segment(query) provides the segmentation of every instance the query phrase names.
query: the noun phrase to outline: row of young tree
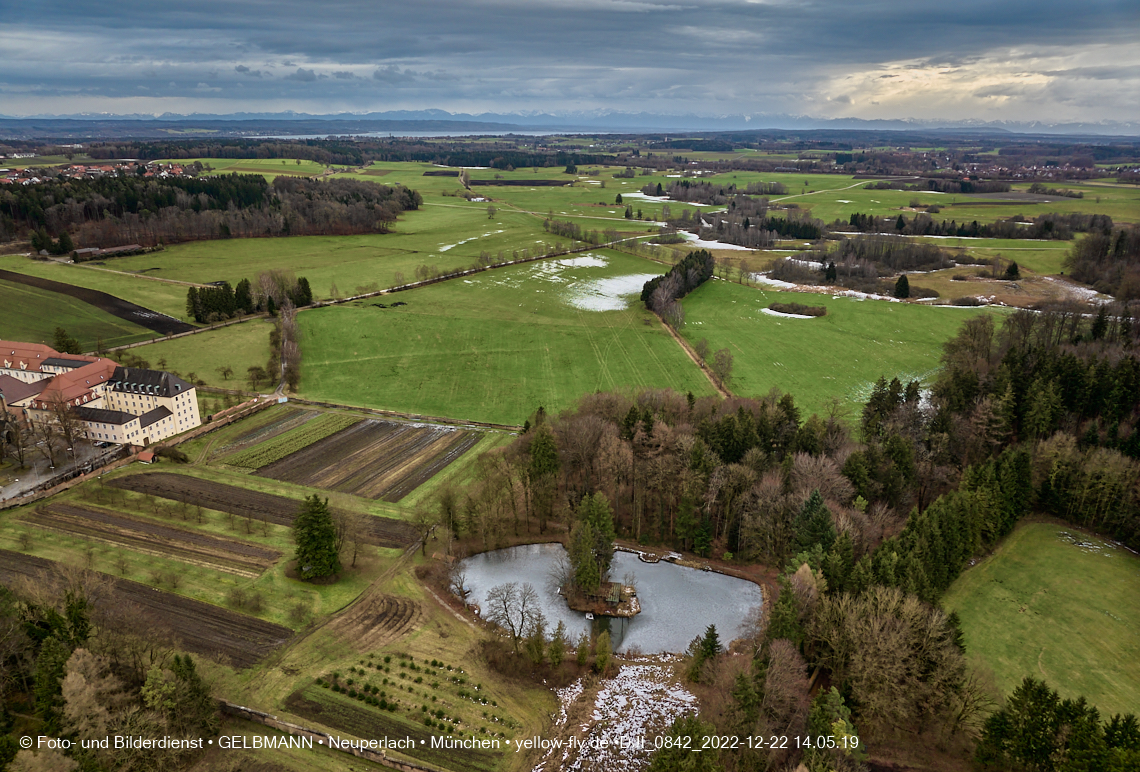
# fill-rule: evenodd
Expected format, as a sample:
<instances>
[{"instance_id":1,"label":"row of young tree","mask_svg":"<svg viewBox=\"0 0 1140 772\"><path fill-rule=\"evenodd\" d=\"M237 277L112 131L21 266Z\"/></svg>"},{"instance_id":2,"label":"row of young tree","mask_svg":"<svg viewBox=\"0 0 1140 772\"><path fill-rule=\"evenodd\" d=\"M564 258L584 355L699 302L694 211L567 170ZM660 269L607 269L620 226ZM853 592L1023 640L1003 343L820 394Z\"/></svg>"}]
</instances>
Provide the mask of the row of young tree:
<instances>
[{"instance_id":1,"label":"row of young tree","mask_svg":"<svg viewBox=\"0 0 1140 772\"><path fill-rule=\"evenodd\" d=\"M261 175L225 175L202 177L145 178L126 174L90 180L66 179L25 186L11 186L0 192L0 238L10 240L36 233L38 239L67 237L73 246L104 248L128 244L150 246L202 239L295 235L340 235L385 232L402 211L417 209L423 202L419 193L402 186L388 186L345 179L321 181L280 175L271 184Z\"/></svg>"}]
</instances>

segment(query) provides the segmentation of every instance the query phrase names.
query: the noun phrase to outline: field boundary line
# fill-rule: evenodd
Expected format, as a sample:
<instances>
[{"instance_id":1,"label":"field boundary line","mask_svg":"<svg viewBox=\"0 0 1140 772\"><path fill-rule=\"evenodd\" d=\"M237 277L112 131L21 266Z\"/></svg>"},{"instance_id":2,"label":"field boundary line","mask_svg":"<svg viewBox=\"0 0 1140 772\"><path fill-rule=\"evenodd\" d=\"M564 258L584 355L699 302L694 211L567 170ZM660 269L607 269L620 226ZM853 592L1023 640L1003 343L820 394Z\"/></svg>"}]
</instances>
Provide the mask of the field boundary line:
<instances>
[{"instance_id":1,"label":"field boundary line","mask_svg":"<svg viewBox=\"0 0 1140 772\"><path fill-rule=\"evenodd\" d=\"M730 399L733 395L728 389L719 382L705 364L701 362L699 358L683 338L663 320L658 317L658 321L681 347L689 357L701 370L719 394L726 399Z\"/></svg>"}]
</instances>

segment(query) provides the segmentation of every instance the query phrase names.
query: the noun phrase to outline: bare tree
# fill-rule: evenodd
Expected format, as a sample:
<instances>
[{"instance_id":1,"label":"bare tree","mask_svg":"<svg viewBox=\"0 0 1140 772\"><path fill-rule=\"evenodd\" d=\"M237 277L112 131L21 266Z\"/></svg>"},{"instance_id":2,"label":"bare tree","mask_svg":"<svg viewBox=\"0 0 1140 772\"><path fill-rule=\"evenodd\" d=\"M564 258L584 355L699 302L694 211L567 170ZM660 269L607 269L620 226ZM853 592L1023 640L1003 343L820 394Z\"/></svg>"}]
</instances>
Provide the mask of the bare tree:
<instances>
[{"instance_id":1,"label":"bare tree","mask_svg":"<svg viewBox=\"0 0 1140 772\"><path fill-rule=\"evenodd\" d=\"M714 353L711 367L713 372L722 384L727 384L731 378L733 365L733 356L729 349L725 348L719 350Z\"/></svg>"},{"instance_id":2,"label":"bare tree","mask_svg":"<svg viewBox=\"0 0 1140 772\"><path fill-rule=\"evenodd\" d=\"M496 215L497 209L493 205L489 205L487 208L488 219L494 219L495 213Z\"/></svg>"},{"instance_id":3,"label":"bare tree","mask_svg":"<svg viewBox=\"0 0 1140 772\"><path fill-rule=\"evenodd\" d=\"M34 441L30 427L22 421L17 414L5 411L0 418L0 438L5 453L15 456L21 468L25 467L25 456Z\"/></svg>"},{"instance_id":4,"label":"bare tree","mask_svg":"<svg viewBox=\"0 0 1140 772\"><path fill-rule=\"evenodd\" d=\"M216 372L218 372L223 378L223 380L228 380L233 374L233 369L230 365L226 365L216 368Z\"/></svg>"},{"instance_id":5,"label":"bare tree","mask_svg":"<svg viewBox=\"0 0 1140 772\"><path fill-rule=\"evenodd\" d=\"M415 529L419 537L422 555L426 556L426 543L428 537L439 522L437 514L424 507L417 507L413 514L410 522Z\"/></svg>"},{"instance_id":6,"label":"bare tree","mask_svg":"<svg viewBox=\"0 0 1140 772\"><path fill-rule=\"evenodd\" d=\"M519 652L519 644L528 634L541 616L538 593L530 583L521 584L512 582L494 587L489 591L485 605L484 616L488 621L497 625L505 630L511 638L515 653Z\"/></svg>"}]
</instances>

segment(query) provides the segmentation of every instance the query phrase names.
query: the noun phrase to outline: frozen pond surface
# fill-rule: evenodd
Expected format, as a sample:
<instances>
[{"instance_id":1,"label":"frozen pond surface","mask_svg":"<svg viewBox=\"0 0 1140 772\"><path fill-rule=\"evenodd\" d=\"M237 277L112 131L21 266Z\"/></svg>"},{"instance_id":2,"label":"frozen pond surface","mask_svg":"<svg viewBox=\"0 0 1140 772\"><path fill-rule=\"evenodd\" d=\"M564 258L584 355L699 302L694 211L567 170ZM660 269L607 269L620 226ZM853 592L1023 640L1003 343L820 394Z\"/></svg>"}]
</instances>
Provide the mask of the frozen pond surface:
<instances>
[{"instance_id":1,"label":"frozen pond surface","mask_svg":"<svg viewBox=\"0 0 1140 772\"><path fill-rule=\"evenodd\" d=\"M613 581L620 581L628 573L633 573L642 610L633 620L609 619L616 652L635 648L646 654L665 652L683 652L693 638L703 634L708 624L714 624L724 645L739 636L743 622L751 609L762 603L761 589L755 584L738 578L663 562L652 564L642 562L632 553L616 552L610 574ZM469 593L468 602L484 606L488 592L495 586L509 582L530 583L538 593L550 631L562 620L573 638L589 628L584 615L570 610L550 579L552 569L566 553L560 543L521 546L479 554L463 561Z\"/></svg>"}]
</instances>

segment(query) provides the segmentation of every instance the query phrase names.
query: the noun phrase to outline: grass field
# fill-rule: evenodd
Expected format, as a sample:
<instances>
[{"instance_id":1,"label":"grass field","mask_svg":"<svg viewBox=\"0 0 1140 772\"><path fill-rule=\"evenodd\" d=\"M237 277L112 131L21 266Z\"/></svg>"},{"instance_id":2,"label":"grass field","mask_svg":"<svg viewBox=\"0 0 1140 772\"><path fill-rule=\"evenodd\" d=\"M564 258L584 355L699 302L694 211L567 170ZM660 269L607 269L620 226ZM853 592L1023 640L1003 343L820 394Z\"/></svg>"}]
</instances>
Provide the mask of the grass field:
<instances>
[{"instance_id":1,"label":"grass field","mask_svg":"<svg viewBox=\"0 0 1140 772\"><path fill-rule=\"evenodd\" d=\"M53 345L55 327L63 326L79 342L85 351L93 350L100 338L106 346L121 345L148 339L154 336L153 332L74 299L46 290L0 280L0 338L12 340Z\"/></svg>"},{"instance_id":2,"label":"grass field","mask_svg":"<svg viewBox=\"0 0 1140 772\"><path fill-rule=\"evenodd\" d=\"M960 614L968 654L979 658L989 665L1003 694L1008 694L1026 675L1045 680L1064 697L1084 696L1106 716L1119 712L1136 712L1140 702L1140 605L1140 559L1122 548L1056 523L1030 523L1018 528L988 557L962 575L943 598L943 606Z\"/></svg>"},{"instance_id":3,"label":"grass field","mask_svg":"<svg viewBox=\"0 0 1140 772\"><path fill-rule=\"evenodd\" d=\"M618 388L665 387L702 394L712 393L712 386L657 321L632 297L628 308L593 312L567 302L620 304L613 291L638 293L645 279L664 270L659 264L605 250L579 257L563 267L550 260L486 272L468 280L458 280L376 299L383 303L406 302L401 308L378 309L368 301L304 312L297 316L303 333L302 397L417 413L519 425L540 405L553 412L568 407L584 393ZM625 289L615 290L602 282L622 283L620 277L629 277Z\"/></svg>"},{"instance_id":4,"label":"grass field","mask_svg":"<svg viewBox=\"0 0 1140 772\"><path fill-rule=\"evenodd\" d=\"M125 272L145 271L163 278L202 283L224 280L236 285L243 277L255 281L259 272L277 269L292 271L309 279L316 299L330 298L334 283L340 295L346 296L373 283L386 288L394 283L395 272L402 272L405 281L415 281L415 268L426 263L444 270L471 266L484 249L494 254L533 247L540 241L553 241L543 232L541 219L525 214L500 212L493 221L487 218L486 205L429 206L423 210L406 213L396 225L397 232L387 234L220 240L174 245L159 253L119 258L108 262L106 267ZM186 289L180 288L182 308L184 313Z\"/></svg>"},{"instance_id":5,"label":"grass field","mask_svg":"<svg viewBox=\"0 0 1140 772\"><path fill-rule=\"evenodd\" d=\"M131 353L143 358L153 367L159 367L159 361L165 361L167 368L187 377L192 373L195 381L202 380L208 385L223 388L247 389L246 374L250 366L265 366L270 354L269 343L270 323L264 319L253 320L187 336L132 348ZM218 370L226 365L233 369L233 376L225 379ZM269 384L262 384L261 389L271 391L277 385L275 380Z\"/></svg>"},{"instance_id":6,"label":"grass field","mask_svg":"<svg viewBox=\"0 0 1140 772\"><path fill-rule=\"evenodd\" d=\"M34 260L21 256L12 255L0 257L0 268L19 273L48 279L75 286L97 290L119 297L151 310L193 323L193 319L186 316L186 300L188 287L134 275L125 275L117 270L119 264L114 260L106 261L106 265L97 266L93 263L78 265L54 261Z\"/></svg>"},{"instance_id":7,"label":"grass field","mask_svg":"<svg viewBox=\"0 0 1140 772\"><path fill-rule=\"evenodd\" d=\"M835 396L852 407L866 400L873 382L881 375L902 380L929 377L939 365L942 343L956 333L961 323L979 310L954 307L933 308L915 304L836 298L829 295L786 292L713 280L698 288L683 301L687 321L680 334L691 344L705 337L712 351L728 347L735 359L730 390L743 396L762 396L774 387L792 393L805 415L823 411L827 400ZM776 317L762 312L773 301L827 307L827 316L809 319Z\"/></svg>"}]
</instances>

